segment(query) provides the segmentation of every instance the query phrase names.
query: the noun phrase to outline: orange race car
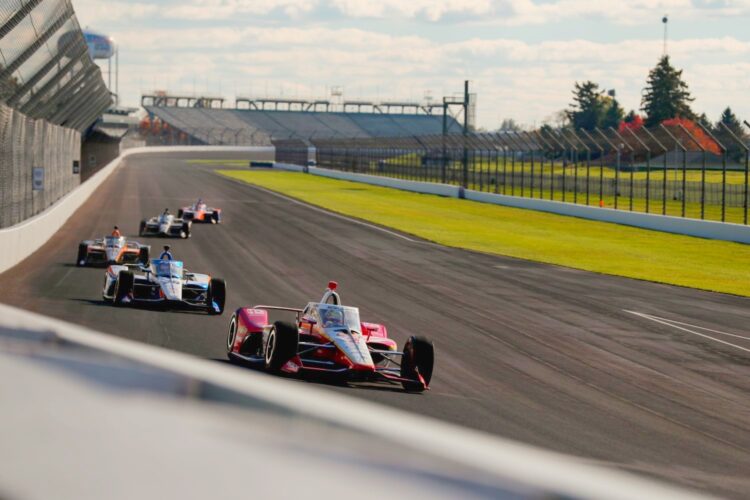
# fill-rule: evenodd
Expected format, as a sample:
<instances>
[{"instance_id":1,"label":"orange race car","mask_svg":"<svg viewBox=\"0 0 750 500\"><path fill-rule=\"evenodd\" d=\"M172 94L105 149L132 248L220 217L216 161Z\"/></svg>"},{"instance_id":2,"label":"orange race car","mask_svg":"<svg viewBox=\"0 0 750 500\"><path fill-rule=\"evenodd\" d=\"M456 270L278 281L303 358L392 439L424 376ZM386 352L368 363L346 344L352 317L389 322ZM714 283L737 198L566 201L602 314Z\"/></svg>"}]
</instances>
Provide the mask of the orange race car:
<instances>
[{"instance_id":1,"label":"orange race car","mask_svg":"<svg viewBox=\"0 0 750 500\"><path fill-rule=\"evenodd\" d=\"M150 251L150 246L145 245L132 241L127 241L126 237L122 236L107 236L100 239L83 241L79 244L76 265L80 267L90 265L129 264L141 263L148 264Z\"/></svg>"},{"instance_id":2,"label":"orange race car","mask_svg":"<svg viewBox=\"0 0 750 500\"><path fill-rule=\"evenodd\" d=\"M200 198L196 203L190 206L179 209L177 217L187 221L200 222L204 222L213 224L217 224L221 222L221 209L218 208L208 207Z\"/></svg>"}]
</instances>

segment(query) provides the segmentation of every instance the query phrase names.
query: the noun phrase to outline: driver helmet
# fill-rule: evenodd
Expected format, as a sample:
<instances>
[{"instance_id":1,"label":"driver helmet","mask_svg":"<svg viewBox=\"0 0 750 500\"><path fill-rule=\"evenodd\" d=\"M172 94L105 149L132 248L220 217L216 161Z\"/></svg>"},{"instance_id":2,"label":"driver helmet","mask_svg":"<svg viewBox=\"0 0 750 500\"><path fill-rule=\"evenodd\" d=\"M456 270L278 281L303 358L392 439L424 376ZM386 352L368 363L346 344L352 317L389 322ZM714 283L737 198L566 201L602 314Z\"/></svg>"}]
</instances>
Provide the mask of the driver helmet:
<instances>
[{"instance_id":1,"label":"driver helmet","mask_svg":"<svg viewBox=\"0 0 750 500\"><path fill-rule=\"evenodd\" d=\"M323 320L324 326L336 325L343 324L343 313L340 309L336 308L326 308L323 312Z\"/></svg>"}]
</instances>

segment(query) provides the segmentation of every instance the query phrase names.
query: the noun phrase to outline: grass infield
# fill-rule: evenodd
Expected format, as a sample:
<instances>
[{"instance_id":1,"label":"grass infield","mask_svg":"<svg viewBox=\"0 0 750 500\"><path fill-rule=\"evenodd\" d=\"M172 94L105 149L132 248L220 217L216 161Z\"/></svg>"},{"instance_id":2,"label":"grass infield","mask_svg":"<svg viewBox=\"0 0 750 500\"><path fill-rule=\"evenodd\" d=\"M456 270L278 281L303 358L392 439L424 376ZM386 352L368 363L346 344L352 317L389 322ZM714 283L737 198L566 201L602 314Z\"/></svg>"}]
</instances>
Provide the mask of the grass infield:
<instances>
[{"instance_id":1,"label":"grass infield","mask_svg":"<svg viewBox=\"0 0 750 500\"><path fill-rule=\"evenodd\" d=\"M684 236L534 211L415 193L298 173L237 170L218 170L222 175L272 190L329 210L399 230L443 245L553 264L601 273L745 296L750 296L750 245Z\"/></svg>"}]
</instances>

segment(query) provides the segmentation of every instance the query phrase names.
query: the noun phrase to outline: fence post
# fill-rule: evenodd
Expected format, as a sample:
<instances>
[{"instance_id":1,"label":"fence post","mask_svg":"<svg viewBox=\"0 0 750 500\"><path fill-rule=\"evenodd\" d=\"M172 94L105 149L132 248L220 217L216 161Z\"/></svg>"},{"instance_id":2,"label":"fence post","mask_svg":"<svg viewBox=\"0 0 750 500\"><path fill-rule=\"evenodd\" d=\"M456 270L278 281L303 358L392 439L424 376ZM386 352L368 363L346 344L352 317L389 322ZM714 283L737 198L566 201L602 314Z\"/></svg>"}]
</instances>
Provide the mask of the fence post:
<instances>
[{"instance_id":1,"label":"fence post","mask_svg":"<svg viewBox=\"0 0 750 500\"><path fill-rule=\"evenodd\" d=\"M683 155L683 180L685 180L686 164L686 154L687 150L683 144L662 124L660 124L660 128L667 133L667 135L674 140L675 146L681 148ZM685 212L686 194L684 191L684 186L683 184L682 201L682 208L681 212L683 217L685 217Z\"/></svg>"},{"instance_id":2,"label":"fence post","mask_svg":"<svg viewBox=\"0 0 750 500\"><path fill-rule=\"evenodd\" d=\"M603 202L603 183L604 161L604 154L605 150L601 146L586 130L582 129L580 130L586 137L586 138L598 148L600 152L600 161L599 190L599 200L600 206ZM590 176L590 165L587 163L587 204L589 204ZM587 161L588 162L590 160L590 156Z\"/></svg>"},{"instance_id":3,"label":"fence post","mask_svg":"<svg viewBox=\"0 0 750 500\"><path fill-rule=\"evenodd\" d=\"M626 129L641 146L643 147L646 152L646 196L645 209L646 213L649 213L649 206L650 188L649 184L650 180L650 157L651 155L650 150L646 144L638 137L632 129L626 127ZM633 187L631 182L631 197Z\"/></svg>"},{"instance_id":4,"label":"fence post","mask_svg":"<svg viewBox=\"0 0 750 500\"><path fill-rule=\"evenodd\" d=\"M743 202L743 224L748 225L748 169L750 165L750 149L747 144L730 129L727 125L722 122L720 124L729 135L729 137L743 149L745 153L745 168ZM745 120L744 124L750 128L750 124Z\"/></svg>"},{"instance_id":5,"label":"fence post","mask_svg":"<svg viewBox=\"0 0 750 500\"><path fill-rule=\"evenodd\" d=\"M562 152L563 158L562 173L563 171L563 192L562 201L565 201L565 196L564 192L565 184L564 186L565 172L565 148L550 131L547 131L547 135L549 139L553 142L555 146L559 147L561 152ZM552 164L551 183L551 190L550 199L554 201L554 163Z\"/></svg>"},{"instance_id":6,"label":"fence post","mask_svg":"<svg viewBox=\"0 0 750 500\"><path fill-rule=\"evenodd\" d=\"M666 215L666 194L667 186L666 182L667 170L667 154L669 149L665 146L657 139L655 135L650 132L647 128L643 127L640 129L647 134L663 151L663 178L662 185L663 183L662 204L662 215ZM647 172L647 183L650 178L649 172Z\"/></svg>"},{"instance_id":7,"label":"fence post","mask_svg":"<svg viewBox=\"0 0 750 500\"><path fill-rule=\"evenodd\" d=\"M544 171L543 173L544 166L545 148L551 150L553 149L551 145L544 139L542 135L539 131L535 131L534 134L538 140L539 143L541 143L540 148L541 155L540 176L540 190L539 188L540 199L544 198L543 188L544 190ZM553 169L553 157L550 163Z\"/></svg>"},{"instance_id":8,"label":"fence post","mask_svg":"<svg viewBox=\"0 0 750 500\"><path fill-rule=\"evenodd\" d=\"M616 153L617 157L617 161L615 171L615 179L614 202L614 208L617 209L618 207L619 188L618 183L618 177L620 158L620 154L619 147L612 142L597 126L595 130L599 135L612 149Z\"/></svg>"},{"instance_id":9,"label":"fence post","mask_svg":"<svg viewBox=\"0 0 750 500\"><path fill-rule=\"evenodd\" d=\"M696 122L701 129L713 140L722 151L722 196L721 221L725 223L726 213L726 182L727 160L728 150L723 143L718 140L714 134L700 123ZM704 153L703 178L702 183L705 183L705 151Z\"/></svg>"},{"instance_id":10,"label":"fence post","mask_svg":"<svg viewBox=\"0 0 750 500\"><path fill-rule=\"evenodd\" d=\"M633 211L633 199L634 177L634 150L620 134L612 127L608 127L611 131L621 142L621 149L626 146L630 152L630 157L629 196L629 211ZM619 172L620 166L618 161L618 172L616 172L616 184L618 184L617 190L619 190ZM619 161L619 153L618 155L618 159Z\"/></svg>"}]
</instances>

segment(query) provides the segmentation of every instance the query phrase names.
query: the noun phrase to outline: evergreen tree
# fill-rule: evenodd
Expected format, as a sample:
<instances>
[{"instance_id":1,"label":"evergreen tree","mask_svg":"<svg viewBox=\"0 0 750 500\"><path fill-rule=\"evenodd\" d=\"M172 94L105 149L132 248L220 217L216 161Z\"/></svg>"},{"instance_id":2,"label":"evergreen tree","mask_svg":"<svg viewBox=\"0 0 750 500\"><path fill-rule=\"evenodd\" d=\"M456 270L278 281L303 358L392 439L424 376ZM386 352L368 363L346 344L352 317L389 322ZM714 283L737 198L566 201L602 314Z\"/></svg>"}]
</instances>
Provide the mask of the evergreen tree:
<instances>
[{"instance_id":1,"label":"evergreen tree","mask_svg":"<svg viewBox=\"0 0 750 500\"><path fill-rule=\"evenodd\" d=\"M623 120L626 123L633 123L636 119L637 115L635 111L636 110L630 110L625 116Z\"/></svg>"},{"instance_id":2,"label":"evergreen tree","mask_svg":"<svg viewBox=\"0 0 750 500\"><path fill-rule=\"evenodd\" d=\"M514 119L510 118L511 119L504 119L501 123L499 131L508 132L506 131L518 132L522 130L522 129L517 123Z\"/></svg>"},{"instance_id":3,"label":"evergreen tree","mask_svg":"<svg viewBox=\"0 0 750 500\"><path fill-rule=\"evenodd\" d=\"M726 131L722 124L729 128L736 137L747 142L747 137L743 128L740 120L728 106L722 113L720 118L716 125L715 131L718 138L727 149L727 153L729 158L734 161L741 161L744 157L744 149L738 144L731 134Z\"/></svg>"},{"instance_id":4,"label":"evergreen tree","mask_svg":"<svg viewBox=\"0 0 750 500\"><path fill-rule=\"evenodd\" d=\"M695 99L691 97L687 84L682 80L682 70L675 69L670 63L669 56L665 55L660 60L656 67L650 71L642 100L642 109L646 114L646 126L656 126L665 120L678 117L691 119L695 116L689 105Z\"/></svg>"},{"instance_id":5,"label":"evergreen tree","mask_svg":"<svg viewBox=\"0 0 750 500\"><path fill-rule=\"evenodd\" d=\"M601 127L604 128L612 127L617 129L622 121L624 116L624 110L615 98L606 98L606 110L601 122Z\"/></svg>"},{"instance_id":6,"label":"evergreen tree","mask_svg":"<svg viewBox=\"0 0 750 500\"><path fill-rule=\"evenodd\" d=\"M727 107L722 113L718 123L717 124L717 128L723 128L721 125L722 123L728 127L734 133L739 137L741 137L745 134L740 120L733 112L730 107Z\"/></svg>"},{"instance_id":7,"label":"evergreen tree","mask_svg":"<svg viewBox=\"0 0 750 500\"><path fill-rule=\"evenodd\" d=\"M567 116L574 128L579 129L592 130L601 124L606 110L604 101L599 90L599 85L590 81L580 83L576 82L573 91L573 102L569 110L565 111Z\"/></svg>"},{"instance_id":8,"label":"evergreen tree","mask_svg":"<svg viewBox=\"0 0 750 500\"><path fill-rule=\"evenodd\" d=\"M697 118L697 122L707 129L712 132L714 132L714 126L704 112L699 116Z\"/></svg>"}]
</instances>

